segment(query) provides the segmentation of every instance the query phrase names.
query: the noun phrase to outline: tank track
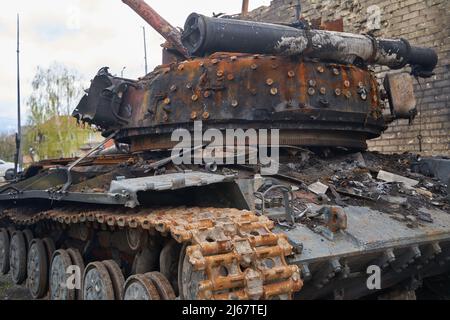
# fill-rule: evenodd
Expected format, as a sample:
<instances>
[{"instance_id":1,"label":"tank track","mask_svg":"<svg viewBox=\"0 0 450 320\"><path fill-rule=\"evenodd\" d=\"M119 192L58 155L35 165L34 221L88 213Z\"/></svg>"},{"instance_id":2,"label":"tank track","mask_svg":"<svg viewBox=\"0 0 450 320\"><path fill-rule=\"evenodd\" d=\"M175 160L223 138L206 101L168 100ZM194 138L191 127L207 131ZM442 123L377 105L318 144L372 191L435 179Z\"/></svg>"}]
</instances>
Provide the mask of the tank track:
<instances>
[{"instance_id":1,"label":"tank track","mask_svg":"<svg viewBox=\"0 0 450 320\"><path fill-rule=\"evenodd\" d=\"M23 212L18 208L4 210L0 220L6 219L18 226L28 227L43 222L53 221L65 227L82 223L93 230L123 230L130 229L150 232L155 231L164 236L169 236L186 247L185 253L193 272L201 274L196 290L196 299L292 299L294 293L300 290L303 286L298 265L288 265L285 258L293 254L293 248L289 243L285 235L272 233L274 223L266 217L257 215L253 212L234 209L204 208L176 208L152 210L141 209L138 213L126 214L116 209L96 210L92 211L72 208L55 209L33 214Z\"/></svg>"}]
</instances>

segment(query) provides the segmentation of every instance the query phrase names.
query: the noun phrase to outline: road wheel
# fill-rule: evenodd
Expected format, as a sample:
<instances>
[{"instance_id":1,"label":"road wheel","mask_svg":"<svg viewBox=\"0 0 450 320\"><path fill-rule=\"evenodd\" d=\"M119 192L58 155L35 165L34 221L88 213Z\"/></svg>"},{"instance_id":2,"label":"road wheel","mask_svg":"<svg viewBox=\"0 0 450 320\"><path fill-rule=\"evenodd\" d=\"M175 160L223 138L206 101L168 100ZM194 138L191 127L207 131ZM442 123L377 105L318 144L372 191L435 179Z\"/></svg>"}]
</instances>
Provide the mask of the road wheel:
<instances>
[{"instance_id":1,"label":"road wheel","mask_svg":"<svg viewBox=\"0 0 450 320\"><path fill-rule=\"evenodd\" d=\"M26 229L22 231L22 232L25 238L26 242L26 249L28 250L34 238L32 231L28 229Z\"/></svg>"},{"instance_id":2,"label":"road wheel","mask_svg":"<svg viewBox=\"0 0 450 320\"><path fill-rule=\"evenodd\" d=\"M80 275L84 275L85 266L83 258L81 254L78 249L72 248L70 248L66 250L70 257L72 262L72 265L78 266L80 271ZM76 290L75 295L75 299L78 300L82 300L83 297L81 288Z\"/></svg>"},{"instance_id":3,"label":"road wheel","mask_svg":"<svg viewBox=\"0 0 450 320\"><path fill-rule=\"evenodd\" d=\"M168 243L167 242L161 251L160 256L160 272L168 279L176 294L178 293L178 267L179 263L180 253L182 246L174 240L172 238Z\"/></svg>"},{"instance_id":4,"label":"road wheel","mask_svg":"<svg viewBox=\"0 0 450 320\"><path fill-rule=\"evenodd\" d=\"M47 257L48 261L49 271L50 273L50 268L52 260L53 255L56 250L56 247L54 242L53 239L49 238L46 238L42 239L44 245L46 249Z\"/></svg>"},{"instance_id":5,"label":"road wheel","mask_svg":"<svg viewBox=\"0 0 450 320\"><path fill-rule=\"evenodd\" d=\"M49 283L50 289L50 300L75 300L75 289L69 289L67 285L69 277L70 276L67 272L70 266L72 266L72 262L70 257L66 250L61 249L54 252L52 259L50 277Z\"/></svg>"},{"instance_id":6,"label":"road wheel","mask_svg":"<svg viewBox=\"0 0 450 320\"><path fill-rule=\"evenodd\" d=\"M198 293L200 282L207 279L207 277L204 271L195 271L192 266L186 253L186 248L190 245L185 244L181 250L179 264L178 277L179 295L182 300L194 300L198 299Z\"/></svg>"},{"instance_id":7,"label":"road wheel","mask_svg":"<svg viewBox=\"0 0 450 320\"><path fill-rule=\"evenodd\" d=\"M142 274L134 275L128 278L125 284L124 295L124 300L160 300L160 297L156 288L148 277Z\"/></svg>"},{"instance_id":8,"label":"road wheel","mask_svg":"<svg viewBox=\"0 0 450 320\"><path fill-rule=\"evenodd\" d=\"M107 269L105 265L100 262L94 262L89 264L86 268L84 273L83 290L83 300L114 300L114 290L112 281Z\"/></svg>"},{"instance_id":9,"label":"road wheel","mask_svg":"<svg viewBox=\"0 0 450 320\"><path fill-rule=\"evenodd\" d=\"M127 228L126 231L126 235L128 246L134 251L136 251L145 246L147 242L148 237L148 233L140 229Z\"/></svg>"},{"instance_id":10,"label":"road wheel","mask_svg":"<svg viewBox=\"0 0 450 320\"><path fill-rule=\"evenodd\" d=\"M0 274L6 274L9 272L10 268L9 254L10 248L10 238L7 229L1 228L0 231Z\"/></svg>"},{"instance_id":11,"label":"road wheel","mask_svg":"<svg viewBox=\"0 0 450 320\"><path fill-rule=\"evenodd\" d=\"M149 248L142 248L136 255L133 262L132 269L132 274L143 274L152 271L157 270L158 265L159 253Z\"/></svg>"},{"instance_id":12,"label":"road wheel","mask_svg":"<svg viewBox=\"0 0 450 320\"><path fill-rule=\"evenodd\" d=\"M10 253L9 257L10 263L10 268L13 282L20 285L26 280L27 272L27 255L26 240L24 234L20 231L15 231L12 236L10 244Z\"/></svg>"},{"instance_id":13,"label":"road wheel","mask_svg":"<svg viewBox=\"0 0 450 320\"><path fill-rule=\"evenodd\" d=\"M10 240L13 234L16 230L14 226L8 226L7 229L9 236L9 238Z\"/></svg>"},{"instance_id":14,"label":"road wheel","mask_svg":"<svg viewBox=\"0 0 450 320\"><path fill-rule=\"evenodd\" d=\"M175 300L176 298L175 292L174 292L173 288L168 280L162 273L158 272L151 272L144 275L146 276L150 279L157 290L159 295L162 300Z\"/></svg>"},{"instance_id":15,"label":"road wheel","mask_svg":"<svg viewBox=\"0 0 450 320\"><path fill-rule=\"evenodd\" d=\"M39 299L43 297L47 293L48 279L48 259L46 250L43 241L39 239L35 239L31 241L28 256L27 272L28 276L27 283L31 296L35 299Z\"/></svg>"},{"instance_id":16,"label":"road wheel","mask_svg":"<svg viewBox=\"0 0 450 320\"><path fill-rule=\"evenodd\" d=\"M114 296L116 300L123 300L124 290L124 285L125 281L124 276L119 266L115 261L111 260L107 260L102 262L105 266L107 269L113 285L114 291Z\"/></svg>"}]
</instances>

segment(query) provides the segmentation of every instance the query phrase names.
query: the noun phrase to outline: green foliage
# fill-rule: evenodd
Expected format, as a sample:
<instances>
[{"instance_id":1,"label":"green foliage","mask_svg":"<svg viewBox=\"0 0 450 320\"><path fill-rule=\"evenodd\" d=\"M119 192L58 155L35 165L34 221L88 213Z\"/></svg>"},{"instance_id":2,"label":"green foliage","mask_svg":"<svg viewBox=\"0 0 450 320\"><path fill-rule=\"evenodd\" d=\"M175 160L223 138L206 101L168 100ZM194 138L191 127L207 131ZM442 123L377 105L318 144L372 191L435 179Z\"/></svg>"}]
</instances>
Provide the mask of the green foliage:
<instances>
[{"instance_id":1,"label":"green foliage","mask_svg":"<svg viewBox=\"0 0 450 320\"><path fill-rule=\"evenodd\" d=\"M68 69L62 65L54 63L48 69L38 68L35 76L32 82L33 91L27 102L30 109L30 114L28 120L28 126L24 135L23 152L24 155L32 155L34 159L41 159L69 157L75 156L80 147L85 143L88 138L89 134L93 130L81 128L76 121L69 115L79 101L83 92L80 85L80 77L76 72Z\"/></svg>"},{"instance_id":2,"label":"green foliage","mask_svg":"<svg viewBox=\"0 0 450 320\"><path fill-rule=\"evenodd\" d=\"M32 154L35 160L41 159L72 157L77 156L77 152L81 146L85 144L89 137L91 130L80 127L75 119L69 116L53 116L55 117L45 122L29 128L25 134L24 149L24 154Z\"/></svg>"},{"instance_id":3,"label":"green foliage","mask_svg":"<svg viewBox=\"0 0 450 320\"><path fill-rule=\"evenodd\" d=\"M14 156L16 151L15 142L15 137L14 135L6 134L0 134L0 159L9 162L13 162L14 160Z\"/></svg>"}]
</instances>

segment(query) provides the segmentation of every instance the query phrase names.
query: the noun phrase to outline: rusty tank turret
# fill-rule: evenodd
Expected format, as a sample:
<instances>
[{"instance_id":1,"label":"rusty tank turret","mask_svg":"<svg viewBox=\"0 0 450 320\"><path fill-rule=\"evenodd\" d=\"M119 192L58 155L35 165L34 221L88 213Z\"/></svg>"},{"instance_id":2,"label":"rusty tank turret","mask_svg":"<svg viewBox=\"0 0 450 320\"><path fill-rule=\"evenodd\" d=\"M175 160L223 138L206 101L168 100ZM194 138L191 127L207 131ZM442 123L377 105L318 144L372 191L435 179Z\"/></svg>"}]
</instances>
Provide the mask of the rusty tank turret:
<instances>
[{"instance_id":1,"label":"rusty tank turret","mask_svg":"<svg viewBox=\"0 0 450 320\"><path fill-rule=\"evenodd\" d=\"M194 120L203 120L205 128L280 128L280 144L287 145L363 149L367 147L366 140L378 137L386 128L386 122L383 116L383 102L375 75L367 69L368 64L381 65L396 69L410 65L415 76L429 76L437 63L437 56L433 50L411 46L407 40L376 39L367 36L318 30L297 29L293 27L220 18L211 18L196 14L189 15L182 35L160 17L147 5L139 1L125 1L164 36L181 57L189 55L194 58L158 67L154 72L137 82L128 82L108 75L103 68L92 84L93 98L88 95L75 111L74 116L108 130L121 129L116 139L130 142L133 151L141 151L150 148L171 148L170 133L178 126L193 129ZM96 93L107 88L112 92L102 98ZM405 116L413 117L415 108L411 108L411 113ZM117 95L126 95L120 100ZM400 108L399 102L392 105Z\"/></svg>"},{"instance_id":2,"label":"rusty tank turret","mask_svg":"<svg viewBox=\"0 0 450 320\"><path fill-rule=\"evenodd\" d=\"M172 26L142 0L123 0L168 41L163 48L163 64L137 81L113 76L107 68L100 69L73 114L78 120L101 129L106 141L81 159L42 160L28 168L19 180L0 187L0 253L0 272L11 272L15 283L23 283L27 278L32 296L39 299L48 292L51 299L257 299L278 299L359 298L385 292L418 277L423 279L448 273L450 255L450 216L443 186L420 174L411 172L410 166L420 167L424 160L411 155L387 156L366 152L367 140L379 137L393 120L401 118L414 119L416 111L411 77L430 77L437 63L437 57L433 49L416 47L404 39L377 39L370 36L223 18L212 18L194 13L189 16L182 32ZM82 288L70 289L57 281L66 277L65 271L72 264L83 270ZM368 267L378 268L382 275L383 290L374 291L366 285ZM411 74L389 72L382 84L372 69L373 65L395 69L410 67ZM220 144L216 138L232 131L244 133L243 140L233 135L231 146ZM180 141L172 137L179 130L190 138L188 144L175 153ZM265 141L261 135L252 140L251 132L277 132ZM188 163L177 160L200 153L200 160ZM216 153L213 160L203 156L212 144ZM268 148L271 160L266 163L259 161ZM115 147L106 150L103 145L114 139ZM268 173L267 167L275 164L278 170ZM49 266L50 276L43 271Z\"/></svg>"}]
</instances>

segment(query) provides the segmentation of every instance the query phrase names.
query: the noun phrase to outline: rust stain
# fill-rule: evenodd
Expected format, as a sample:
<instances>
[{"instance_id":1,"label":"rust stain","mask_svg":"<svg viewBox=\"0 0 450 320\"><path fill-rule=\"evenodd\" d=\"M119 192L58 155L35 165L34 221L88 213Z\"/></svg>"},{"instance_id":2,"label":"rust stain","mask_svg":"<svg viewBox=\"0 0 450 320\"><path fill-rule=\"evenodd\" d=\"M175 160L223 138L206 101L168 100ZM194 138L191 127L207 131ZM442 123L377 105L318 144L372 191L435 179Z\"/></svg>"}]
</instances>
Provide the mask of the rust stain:
<instances>
[{"instance_id":1,"label":"rust stain","mask_svg":"<svg viewBox=\"0 0 450 320\"><path fill-rule=\"evenodd\" d=\"M198 282L198 299L251 299L292 298L293 294L301 289L303 285L298 266L287 264L285 258L294 252L285 235L273 234L274 223L264 216L257 216L252 212L233 209L201 208L166 209L162 208L149 212L145 209L132 213L120 213L104 210L90 211L86 212L81 209L76 209L70 212L56 209L41 213L31 218L27 215L20 214L14 209L6 211L2 218L8 218L18 225L29 225L44 221L53 221L66 225L86 223L89 228L93 222L101 227L116 227L146 230L171 235L177 242L188 244L186 254L193 269L197 271L205 271L207 278Z\"/></svg>"},{"instance_id":2,"label":"rust stain","mask_svg":"<svg viewBox=\"0 0 450 320\"><path fill-rule=\"evenodd\" d=\"M291 57L229 53L215 53L209 57L190 60L162 67L139 82L140 88L131 88L124 98L125 103L129 103L132 109L132 120L127 126L129 135L139 132L138 128L159 126L169 124L183 124L199 118L207 119L209 123L234 120L250 123L263 115L267 118L263 121L271 122L273 118L271 114L282 112L289 113L293 115L302 114L309 117L312 110L348 114L367 114L369 119L376 122L382 112L382 106L378 94L378 86L372 73L354 66L304 60L300 57L295 59ZM363 100L358 92L360 82L367 89L368 98ZM315 118L310 118L313 125Z\"/></svg>"}]
</instances>

